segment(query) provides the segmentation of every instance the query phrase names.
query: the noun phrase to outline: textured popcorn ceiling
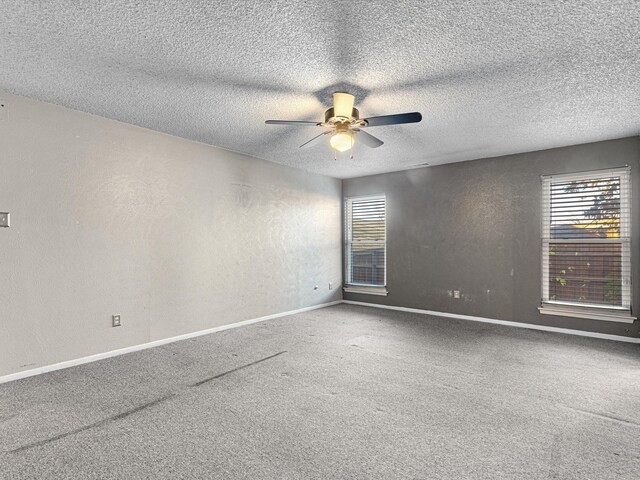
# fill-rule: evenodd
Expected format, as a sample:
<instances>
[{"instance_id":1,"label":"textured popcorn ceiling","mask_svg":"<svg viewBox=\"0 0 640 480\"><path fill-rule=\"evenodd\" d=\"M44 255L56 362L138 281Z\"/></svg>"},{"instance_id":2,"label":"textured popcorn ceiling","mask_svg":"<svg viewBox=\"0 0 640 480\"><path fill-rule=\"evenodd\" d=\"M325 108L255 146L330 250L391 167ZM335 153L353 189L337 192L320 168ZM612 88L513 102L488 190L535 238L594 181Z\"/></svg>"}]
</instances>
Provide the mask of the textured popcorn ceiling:
<instances>
[{"instance_id":1,"label":"textured popcorn ceiling","mask_svg":"<svg viewBox=\"0 0 640 480\"><path fill-rule=\"evenodd\" d=\"M0 89L320 173L342 178L401 169L426 162L437 164L634 135L640 132L640 1L556 1L296 1L122 0L98 2L1 0ZM297 147L322 130L317 127L297 128L264 125L268 118L321 120L335 89L354 93L363 117L419 110L425 119L419 124L372 128L368 131L386 142L375 151L358 144L352 160L341 154L336 162L327 144L303 151Z\"/></svg>"}]
</instances>

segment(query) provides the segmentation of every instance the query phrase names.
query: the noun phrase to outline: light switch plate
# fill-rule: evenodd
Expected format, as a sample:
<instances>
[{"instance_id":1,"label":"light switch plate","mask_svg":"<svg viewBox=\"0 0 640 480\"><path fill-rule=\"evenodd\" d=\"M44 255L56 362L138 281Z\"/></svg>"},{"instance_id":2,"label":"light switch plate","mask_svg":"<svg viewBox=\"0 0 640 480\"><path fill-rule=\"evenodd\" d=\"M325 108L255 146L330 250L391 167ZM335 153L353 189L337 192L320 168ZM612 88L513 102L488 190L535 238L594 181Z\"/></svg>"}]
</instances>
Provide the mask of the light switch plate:
<instances>
[{"instance_id":1,"label":"light switch plate","mask_svg":"<svg viewBox=\"0 0 640 480\"><path fill-rule=\"evenodd\" d=\"M0 227L9 227L10 225L10 214L7 212L0 212Z\"/></svg>"},{"instance_id":2,"label":"light switch plate","mask_svg":"<svg viewBox=\"0 0 640 480\"><path fill-rule=\"evenodd\" d=\"M117 327L121 326L121 316L119 315L112 315L112 325L113 327Z\"/></svg>"}]
</instances>

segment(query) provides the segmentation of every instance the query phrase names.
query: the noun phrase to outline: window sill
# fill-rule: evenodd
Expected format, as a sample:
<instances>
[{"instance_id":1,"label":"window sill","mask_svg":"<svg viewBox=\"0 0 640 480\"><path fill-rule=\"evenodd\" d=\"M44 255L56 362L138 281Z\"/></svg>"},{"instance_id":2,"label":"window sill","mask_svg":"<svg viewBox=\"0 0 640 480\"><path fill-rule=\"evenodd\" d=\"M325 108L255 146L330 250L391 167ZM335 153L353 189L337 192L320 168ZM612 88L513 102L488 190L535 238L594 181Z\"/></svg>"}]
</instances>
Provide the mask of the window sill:
<instances>
[{"instance_id":1,"label":"window sill","mask_svg":"<svg viewBox=\"0 0 640 480\"><path fill-rule=\"evenodd\" d=\"M373 295L383 296L387 296L388 292L385 286L381 287L376 286L356 285L346 285L343 290L348 293L353 293Z\"/></svg>"},{"instance_id":2,"label":"window sill","mask_svg":"<svg viewBox=\"0 0 640 480\"><path fill-rule=\"evenodd\" d=\"M574 305L543 303L538 309L541 314L571 317L623 323L633 323L636 318L632 316L628 310L619 310L600 307L587 307Z\"/></svg>"}]
</instances>

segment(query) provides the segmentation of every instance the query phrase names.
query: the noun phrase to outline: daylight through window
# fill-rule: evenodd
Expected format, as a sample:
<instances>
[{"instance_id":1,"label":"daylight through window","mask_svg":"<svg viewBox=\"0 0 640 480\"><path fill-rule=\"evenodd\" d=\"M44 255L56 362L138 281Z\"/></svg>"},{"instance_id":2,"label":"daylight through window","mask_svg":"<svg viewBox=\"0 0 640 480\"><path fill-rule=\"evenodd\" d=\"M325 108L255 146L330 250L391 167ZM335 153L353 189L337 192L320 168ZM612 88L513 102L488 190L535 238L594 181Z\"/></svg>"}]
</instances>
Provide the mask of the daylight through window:
<instances>
[{"instance_id":1,"label":"daylight through window","mask_svg":"<svg viewBox=\"0 0 640 480\"><path fill-rule=\"evenodd\" d=\"M345 201L345 218L346 222L345 237L345 268L347 285L382 287L386 286L386 203L384 194L366 197L350 198Z\"/></svg>"},{"instance_id":2,"label":"daylight through window","mask_svg":"<svg viewBox=\"0 0 640 480\"><path fill-rule=\"evenodd\" d=\"M630 310L630 178L628 168L614 170L543 177L543 274L542 297L543 304L560 304Z\"/></svg>"}]
</instances>

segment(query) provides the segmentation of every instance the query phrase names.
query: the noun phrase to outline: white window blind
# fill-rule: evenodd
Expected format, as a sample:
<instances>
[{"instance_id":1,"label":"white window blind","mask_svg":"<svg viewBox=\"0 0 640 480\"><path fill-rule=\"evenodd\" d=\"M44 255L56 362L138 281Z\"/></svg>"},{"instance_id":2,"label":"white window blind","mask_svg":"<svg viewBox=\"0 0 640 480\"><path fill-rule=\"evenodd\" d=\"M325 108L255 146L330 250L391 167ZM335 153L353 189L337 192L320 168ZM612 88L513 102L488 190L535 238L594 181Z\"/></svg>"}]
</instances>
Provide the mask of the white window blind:
<instances>
[{"instance_id":1,"label":"white window blind","mask_svg":"<svg viewBox=\"0 0 640 480\"><path fill-rule=\"evenodd\" d=\"M542 256L542 297L543 307L547 304L631 311L631 214L630 209L631 193L629 168L616 169L565 175L555 175L542 178L543 195Z\"/></svg>"},{"instance_id":2,"label":"white window blind","mask_svg":"<svg viewBox=\"0 0 640 480\"><path fill-rule=\"evenodd\" d=\"M347 286L361 286L382 287L386 286L386 200L384 195L378 195L345 199L345 282Z\"/></svg>"}]
</instances>

